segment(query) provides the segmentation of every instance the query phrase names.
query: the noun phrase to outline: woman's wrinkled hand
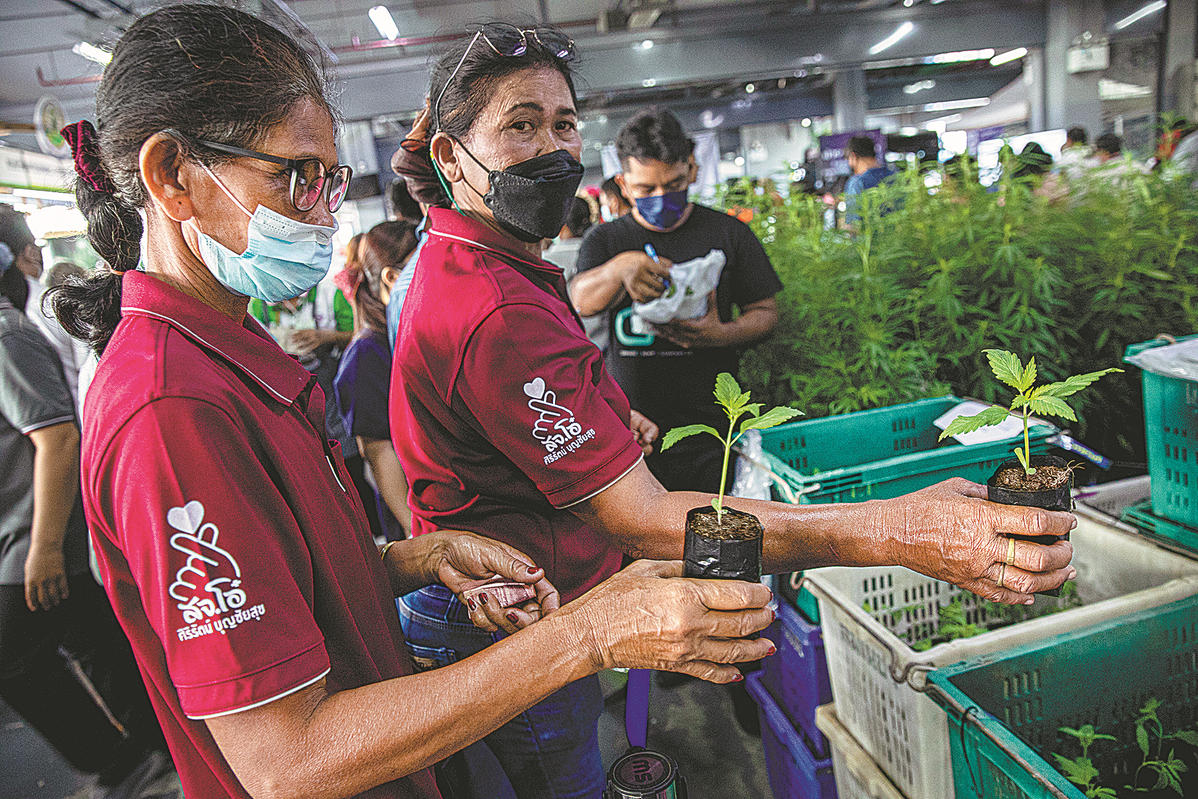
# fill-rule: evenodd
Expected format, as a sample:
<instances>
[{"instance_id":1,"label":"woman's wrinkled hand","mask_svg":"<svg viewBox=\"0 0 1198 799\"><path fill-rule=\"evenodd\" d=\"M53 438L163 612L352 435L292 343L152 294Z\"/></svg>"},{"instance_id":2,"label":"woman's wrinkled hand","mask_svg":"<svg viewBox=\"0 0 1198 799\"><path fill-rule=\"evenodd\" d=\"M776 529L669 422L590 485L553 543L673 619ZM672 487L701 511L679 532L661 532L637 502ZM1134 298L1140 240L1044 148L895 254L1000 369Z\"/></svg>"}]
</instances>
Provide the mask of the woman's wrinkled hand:
<instances>
[{"instance_id":1,"label":"woman's wrinkled hand","mask_svg":"<svg viewBox=\"0 0 1198 799\"><path fill-rule=\"evenodd\" d=\"M681 561L641 561L630 565L560 611L579 625L582 645L590 648L596 669L622 667L681 672L713 682L730 682L740 678L740 673L732 664L757 660L774 652L774 644L767 639L748 640L746 636L764 629L775 617L767 606L772 593L762 584L730 580L681 579L685 569Z\"/></svg>"},{"instance_id":2,"label":"woman's wrinkled hand","mask_svg":"<svg viewBox=\"0 0 1198 799\"><path fill-rule=\"evenodd\" d=\"M476 627L492 632L498 629L511 633L530 624L558 609L560 602L559 592L546 578L543 570L533 564L530 558L518 550L503 543L468 532L443 530L430 535L435 537L426 568L430 576L460 597Z\"/></svg>"},{"instance_id":3,"label":"woman's wrinkled hand","mask_svg":"<svg viewBox=\"0 0 1198 799\"><path fill-rule=\"evenodd\" d=\"M886 501L880 515L881 533L894 549L893 562L954 584L987 599L1010 604L1031 604L1035 592L1055 588L1077 575L1071 564L1073 545L1062 539L1048 546L1026 541L1014 541L1003 534L1065 536L1077 523L1071 513L997 504L987 501L985 487L961 478L953 478L909 495Z\"/></svg>"}]
</instances>

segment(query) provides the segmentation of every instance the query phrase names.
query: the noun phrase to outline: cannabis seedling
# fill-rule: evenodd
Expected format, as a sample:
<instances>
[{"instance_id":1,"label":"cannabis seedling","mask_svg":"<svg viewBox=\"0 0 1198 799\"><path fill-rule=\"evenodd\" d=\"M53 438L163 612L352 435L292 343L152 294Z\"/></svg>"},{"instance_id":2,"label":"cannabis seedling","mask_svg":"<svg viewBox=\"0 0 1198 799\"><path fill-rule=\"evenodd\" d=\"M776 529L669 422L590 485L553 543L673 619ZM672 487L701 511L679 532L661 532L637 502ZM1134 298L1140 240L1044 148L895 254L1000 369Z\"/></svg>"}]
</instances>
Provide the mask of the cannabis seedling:
<instances>
[{"instance_id":1,"label":"cannabis seedling","mask_svg":"<svg viewBox=\"0 0 1198 799\"><path fill-rule=\"evenodd\" d=\"M669 448L680 440L699 433L708 433L716 438L723 444L724 452L719 494L711 503L717 514L717 523L722 524L723 504L729 460L732 446L749 429L767 429L783 423L803 413L788 407L776 407L762 414L762 403L749 403L750 392L741 392L740 386L730 373L724 372L717 375L714 392L717 405L723 408L729 419L729 426L727 436L722 435L712 427L702 424L689 425L672 429L665 435L662 446L663 451ZM736 421L746 414L750 415L736 432Z\"/></svg>"},{"instance_id":2,"label":"cannabis seedling","mask_svg":"<svg viewBox=\"0 0 1198 799\"><path fill-rule=\"evenodd\" d=\"M1183 796L1181 774L1187 770L1187 765L1176 756L1173 747L1169 749L1167 757L1163 754L1166 741L1180 740L1191 746L1198 746L1198 732L1185 730L1169 735L1163 734L1163 727L1156 712L1162 705L1161 701L1150 697L1143 708L1139 708L1140 715L1136 723L1136 732L1137 742L1143 754L1143 761L1134 774L1137 780L1142 770L1147 769L1157 774L1157 781L1153 789L1167 788L1175 791L1179 796ZM1150 740L1150 730L1156 734L1156 756L1152 758ZM1133 785L1124 786L1130 790L1143 790Z\"/></svg>"},{"instance_id":3,"label":"cannabis seedling","mask_svg":"<svg viewBox=\"0 0 1198 799\"><path fill-rule=\"evenodd\" d=\"M1054 753L1058 766L1067 779L1083 789L1087 799L1118 799L1114 790L1099 783L1099 773L1088 753L1090 746L1097 740L1117 741L1114 736L1099 734L1092 725L1087 724L1077 729L1060 726L1059 731L1076 738L1082 747L1082 755L1071 760L1058 753Z\"/></svg>"},{"instance_id":4,"label":"cannabis seedling","mask_svg":"<svg viewBox=\"0 0 1198 799\"><path fill-rule=\"evenodd\" d=\"M1134 773L1134 780L1137 784L1141 772L1147 770L1156 774L1156 784L1151 788L1141 787L1136 784L1124 785L1128 792L1144 792L1165 789L1183 797L1182 775L1189 767L1176 756L1172 744L1165 756L1165 744L1171 741L1180 741L1191 747L1198 747L1198 732L1187 729L1165 736L1157 711L1163 704L1151 696L1140 710L1135 732L1138 745L1142 753L1142 761ZM1057 752L1053 755L1062 773L1072 782L1082 788L1087 799L1119 799L1116 790L1099 783L1099 773L1088 753L1089 748L1098 740L1118 741L1115 737L1098 733L1093 726L1088 724L1076 729L1060 726L1059 731L1077 739L1082 749L1082 756L1070 760ZM1152 736L1157 739L1153 755Z\"/></svg>"},{"instance_id":5,"label":"cannabis seedling","mask_svg":"<svg viewBox=\"0 0 1198 799\"><path fill-rule=\"evenodd\" d=\"M1015 354L997 349L986 349L985 353L995 376L1018 392L1009 409L1001 406L992 406L975 415L956 417L940 435L939 439L958 434L972 432L986 426L999 424L1010 415L1021 417L1023 422L1023 447L1013 450L1026 474L1031 475L1036 471L1030 464L1029 421L1031 414L1057 416L1076 422L1076 415L1063 398L1078 392L1102 376L1112 372L1123 372L1116 368L1070 377L1063 381L1032 388L1038 374L1034 355L1025 367Z\"/></svg>"}]
</instances>

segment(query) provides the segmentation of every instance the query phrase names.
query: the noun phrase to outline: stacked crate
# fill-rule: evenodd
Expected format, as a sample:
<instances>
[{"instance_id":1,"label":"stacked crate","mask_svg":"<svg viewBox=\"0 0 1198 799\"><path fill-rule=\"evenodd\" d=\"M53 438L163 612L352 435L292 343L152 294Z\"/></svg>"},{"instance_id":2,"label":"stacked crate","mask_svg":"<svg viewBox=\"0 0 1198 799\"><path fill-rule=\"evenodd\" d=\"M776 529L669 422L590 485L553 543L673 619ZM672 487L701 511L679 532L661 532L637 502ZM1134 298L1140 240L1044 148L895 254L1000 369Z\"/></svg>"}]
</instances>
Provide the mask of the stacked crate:
<instances>
[{"instance_id":1,"label":"stacked crate","mask_svg":"<svg viewBox=\"0 0 1198 799\"><path fill-rule=\"evenodd\" d=\"M896 497L957 475L981 481L1009 454L1013 441L969 446L938 442L939 430L932 422L962 401L951 396L821 419L802 421L762 431L762 444L777 483L777 498L805 505ZM748 685L759 702L767 767L776 799L795 797L822 799L836 795L832 769L833 748L816 724L816 708L832 700L821 629L819 605L814 595L800 587L801 573L780 576L779 592L788 600L767 636L776 642L779 650ZM1037 453L1048 448L1047 439L1057 432L1052 426L1036 426L1032 433L1032 446Z\"/></svg>"}]
</instances>

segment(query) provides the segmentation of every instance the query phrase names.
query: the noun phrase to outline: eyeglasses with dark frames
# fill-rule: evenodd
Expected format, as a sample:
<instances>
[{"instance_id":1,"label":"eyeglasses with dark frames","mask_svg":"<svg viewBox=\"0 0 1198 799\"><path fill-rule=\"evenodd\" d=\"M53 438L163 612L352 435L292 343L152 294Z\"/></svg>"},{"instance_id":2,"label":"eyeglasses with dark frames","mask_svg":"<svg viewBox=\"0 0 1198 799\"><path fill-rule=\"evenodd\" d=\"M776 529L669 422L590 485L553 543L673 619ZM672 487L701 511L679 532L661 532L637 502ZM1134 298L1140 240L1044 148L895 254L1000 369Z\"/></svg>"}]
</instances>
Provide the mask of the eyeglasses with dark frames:
<instances>
[{"instance_id":1,"label":"eyeglasses with dark frames","mask_svg":"<svg viewBox=\"0 0 1198 799\"><path fill-rule=\"evenodd\" d=\"M352 175L352 168L347 165L337 165L330 171L319 158L290 159L208 140L193 139L183 136L187 140L206 148L237 156L251 158L284 166L290 170L290 198L295 208L304 213L314 208L323 194L330 213L337 211L344 202Z\"/></svg>"},{"instance_id":2,"label":"eyeglasses with dark frames","mask_svg":"<svg viewBox=\"0 0 1198 799\"><path fill-rule=\"evenodd\" d=\"M555 29L540 27L524 29L505 23L488 23L476 32L440 92L434 105L434 122L439 131L441 127L440 104L445 91L452 82L475 43L481 38L498 55L509 57L520 57L526 53L530 45L530 35L532 45L564 62L571 62L576 56L574 41Z\"/></svg>"}]
</instances>

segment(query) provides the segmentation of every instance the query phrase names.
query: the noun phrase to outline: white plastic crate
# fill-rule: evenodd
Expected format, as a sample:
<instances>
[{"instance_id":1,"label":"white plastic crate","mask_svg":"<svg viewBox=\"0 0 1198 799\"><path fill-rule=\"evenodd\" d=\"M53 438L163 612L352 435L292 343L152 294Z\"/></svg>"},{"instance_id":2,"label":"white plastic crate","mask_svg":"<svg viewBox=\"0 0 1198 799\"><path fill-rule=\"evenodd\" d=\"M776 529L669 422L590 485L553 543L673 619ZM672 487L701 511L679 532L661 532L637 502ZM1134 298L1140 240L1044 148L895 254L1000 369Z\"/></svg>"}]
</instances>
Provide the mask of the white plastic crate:
<instances>
[{"instance_id":1,"label":"white plastic crate","mask_svg":"<svg viewBox=\"0 0 1198 799\"><path fill-rule=\"evenodd\" d=\"M1111 519L1118 520L1127 508L1149 498L1151 494L1150 477L1145 475L1082 488L1075 492L1075 501L1078 508L1083 510L1090 509L1100 512Z\"/></svg>"},{"instance_id":2,"label":"white plastic crate","mask_svg":"<svg viewBox=\"0 0 1198 799\"><path fill-rule=\"evenodd\" d=\"M870 756L853 737L836 716L834 703L817 708L815 720L816 726L829 739L832 755L833 770L838 799L906 799Z\"/></svg>"},{"instance_id":3,"label":"white plastic crate","mask_svg":"<svg viewBox=\"0 0 1198 799\"><path fill-rule=\"evenodd\" d=\"M956 587L900 567L849 568L833 567L809 571L810 585L819 602L836 715L904 794L917 799L953 799L947 724L943 711L911 685L922 683L921 671L954 663L1163 604L1198 593L1198 562L1161 549L1141 537L1081 514L1072 535L1078 592L1085 605L936 646L919 653L910 644L935 637L940 609L961 595L969 622L985 621L977 597ZM1037 604L1057 602L1052 598L1040 597ZM897 683L892 674L905 678Z\"/></svg>"}]
</instances>

